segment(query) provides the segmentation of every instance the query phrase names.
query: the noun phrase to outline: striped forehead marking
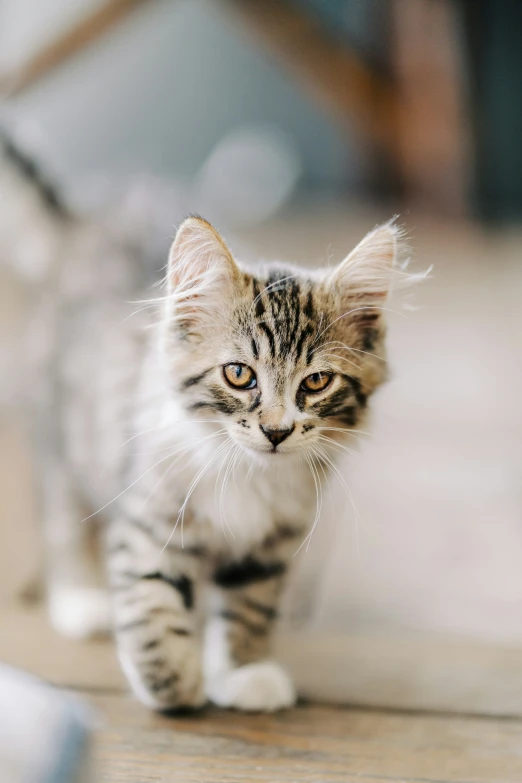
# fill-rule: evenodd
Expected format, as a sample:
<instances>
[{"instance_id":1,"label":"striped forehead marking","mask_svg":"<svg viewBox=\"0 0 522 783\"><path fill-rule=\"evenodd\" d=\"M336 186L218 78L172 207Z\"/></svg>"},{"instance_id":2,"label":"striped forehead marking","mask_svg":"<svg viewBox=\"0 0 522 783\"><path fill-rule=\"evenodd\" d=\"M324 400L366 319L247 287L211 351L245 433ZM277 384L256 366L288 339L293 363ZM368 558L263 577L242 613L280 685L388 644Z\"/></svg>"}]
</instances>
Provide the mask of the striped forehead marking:
<instances>
[{"instance_id":1,"label":"striped forehead marking","mask_svg":"<svg viewBox=\"0 0 522 783\"><path fill-rule=\"evenodd\" d=\"M267 280L260 284L260 280L254 279L252 287L255 314L257 319L256 326L266 337L270 353L273 358L285 358L293 354L296 361L300 358L306 344L314 333L313 322L315 311L311 284L304 290L299 280L283 271L274 270ZM307 360L311 357L308 352Z\"/></svg>"}]
</instances>

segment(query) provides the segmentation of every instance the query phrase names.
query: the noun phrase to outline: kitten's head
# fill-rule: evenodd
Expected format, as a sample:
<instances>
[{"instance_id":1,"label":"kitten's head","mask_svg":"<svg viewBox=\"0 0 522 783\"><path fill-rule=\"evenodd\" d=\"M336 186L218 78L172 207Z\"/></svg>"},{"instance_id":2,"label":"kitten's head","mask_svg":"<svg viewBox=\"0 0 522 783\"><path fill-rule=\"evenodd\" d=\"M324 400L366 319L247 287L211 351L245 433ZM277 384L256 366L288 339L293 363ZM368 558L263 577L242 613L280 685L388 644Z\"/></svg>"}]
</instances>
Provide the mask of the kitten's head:
<instances>
[{"instance_id":1,"label":"kitten's head","mask_svg":"<svg viewBox=\"0 0 522 783\"><path fill-rule=\"evenodd\" d=\"M168 267L168 285L165 351L174 389L188 412L196 418L222 421L232 439L249 451L270 456L297 453L310 446L320 450L322 431L331 435L357 427L364 415L369 397L385 378L386 366L384 359L385 304L393 276L402 274L395 266L399 230L391 222L374 229L337 268L310 272L291 266L270 265L258 271L248 271L236 263L220 235L207 221L193 216L181 224L171 250Z\"/></svg>"}]
</instances>

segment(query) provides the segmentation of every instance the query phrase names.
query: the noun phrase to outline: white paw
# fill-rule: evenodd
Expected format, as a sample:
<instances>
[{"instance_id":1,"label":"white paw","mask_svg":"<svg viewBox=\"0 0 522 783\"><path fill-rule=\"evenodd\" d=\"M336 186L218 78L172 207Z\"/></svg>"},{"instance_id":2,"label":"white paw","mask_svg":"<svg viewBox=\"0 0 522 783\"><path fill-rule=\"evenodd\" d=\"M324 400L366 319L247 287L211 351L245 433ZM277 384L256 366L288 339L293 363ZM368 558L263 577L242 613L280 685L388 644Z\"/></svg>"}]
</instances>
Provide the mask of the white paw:
<instances>
[{"instance_id":1,"label":"white paw","mask_svg":"<svg viewBox=\"0 0 522 783\"><path fill-rule=\"evenodd\" d=\"M264 662L245 665L217 675L207 680L206 687L208 698L218 706L248 711L270 712L289 707L295 703L296 697L294 686L286 672L278 664L271 662Z\"/></svg>"},{"instance_id":2,"label":"white paw","mask_svg":"<svg viewBox=\"0 0 522 783\"><path fill-rule=\"evenodd\" d=\"M58 633L69 638L81 639L109 633L111 625L111 613L109 596L107 592L100 588L82 587L68 588L62 587L51 589L49 596L49 612L52 625Z\"/></svg>"}]
</instances>

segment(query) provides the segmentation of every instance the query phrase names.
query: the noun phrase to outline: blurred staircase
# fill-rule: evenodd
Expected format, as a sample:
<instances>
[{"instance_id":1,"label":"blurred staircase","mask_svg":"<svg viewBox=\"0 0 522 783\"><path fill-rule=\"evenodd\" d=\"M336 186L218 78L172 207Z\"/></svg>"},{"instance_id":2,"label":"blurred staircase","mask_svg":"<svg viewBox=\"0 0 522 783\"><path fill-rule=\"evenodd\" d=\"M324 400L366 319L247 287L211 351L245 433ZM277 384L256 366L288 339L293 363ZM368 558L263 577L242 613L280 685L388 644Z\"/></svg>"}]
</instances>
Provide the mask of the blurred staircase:
<instances>
[{"instance_id":1,"label":"blurred staircase","mask_svg":"<svg viewBox=\"0 0 522 783\"><path fill-rule=\"evenodd\" d=\"M469 147L462 115L462 81L459 71L456 8L449 0L348 0L214 0L217 4L277 58L290 71L310 98L353 138L354 132L366 152L370 147L373 164L373 195L394 195L404 203L439 213L459 215L465 211L468 166L465 152ZM44 47L13 73L0 75L0 90L7 97L27 88L105 33L135 8L155 0L106 0L72 28Z\"/></svg>"},{"instance_id":2,"label":"blurred staircase","mask_svg":"<svg viewBox=\"0 0 522 783\"><path fill-rule=\"evenodd\" d=\"M468 144L463 116L462 80L459 67L456 8L449 0L371 0L362 3L357 0L227 0L226 6L232 7L245 24L295 75L313 99L339 123L373 146L376 192L391 190L406 203L442 214L460 215L465 212L468 169L466 155Z\"/></svg>"}]
</instances>

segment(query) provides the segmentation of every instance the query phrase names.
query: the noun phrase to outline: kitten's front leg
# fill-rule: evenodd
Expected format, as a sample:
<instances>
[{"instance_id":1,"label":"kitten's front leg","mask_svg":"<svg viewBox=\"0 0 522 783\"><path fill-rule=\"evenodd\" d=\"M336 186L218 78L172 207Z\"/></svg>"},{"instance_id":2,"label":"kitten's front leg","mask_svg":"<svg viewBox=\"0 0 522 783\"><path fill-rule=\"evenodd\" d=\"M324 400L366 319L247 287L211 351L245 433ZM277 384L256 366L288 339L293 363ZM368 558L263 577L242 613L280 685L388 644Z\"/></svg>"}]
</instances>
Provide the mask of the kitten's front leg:
<instances>
[{"instance_id":1,"label":"kitten's front leg","mask_svg":"<svg viewBox=\"0 0 522 783\"><path fill-rule=\"evenodd\" d=\"M137 697L146 705L159 710L166 710L201 706L205 701L202 677L201 647L196 603L200 577L202 553L195 547L183 549L173 540L163 552L162 547L165 542L142 520L121 519L112 523L108 533L107 556L113 608L115 634L118 653L123 670Z\"/></svg>"},{"instance_id":2,"label":"kitten's front leg","mask_svg":"<svg viewBox=\"0 0 522 783\"><path fill-rule=\"evenodd\" d=\"M285 528L280 540L277 535L267 540L265 545L241 560L222 563L214 572L215 599L206 629L204 657L205 686L208 697L217 705L251 711L273 711L293 705L296 698L295 689L288 675L280 665L269 659L272 634L289 561L301 531Z\"/></svg>"}]
</instances>

